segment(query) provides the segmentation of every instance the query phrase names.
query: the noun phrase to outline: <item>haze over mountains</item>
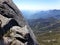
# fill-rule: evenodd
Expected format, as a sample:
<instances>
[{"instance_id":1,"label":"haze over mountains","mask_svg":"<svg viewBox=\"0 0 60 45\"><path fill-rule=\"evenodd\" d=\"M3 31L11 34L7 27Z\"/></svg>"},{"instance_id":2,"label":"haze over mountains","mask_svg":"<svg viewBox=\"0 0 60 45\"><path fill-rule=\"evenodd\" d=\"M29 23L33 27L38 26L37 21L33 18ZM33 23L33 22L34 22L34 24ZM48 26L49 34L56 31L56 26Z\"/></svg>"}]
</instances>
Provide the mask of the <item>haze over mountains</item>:
<instances>
[{"instance_id":1,"label":"haze over mountains","mask_svg":"<svg viewBox=\"0 0 60 45\"><path fill-rule=\"evenodd\" d=\"M32 29L36 32L40 32L53 31L60 31L59 28L60 30L60 10L58 10L54 9L54 10L41 11L34 11L36 12L30 11L26 11L28 12L24 11L23 13L25 16L25 17L27 20Z\"/></svg>"},{"instance_id":2,"label":"haze over mountains","mask_svg":"<svg viewBox=\"0 0 60 45\"><path fill-rule=\"evenodd\" d=\"M22 12L25 17L25 18L29 19L33 19L46 18L52 17L57 18L58 17L59 19L60 15L60 10L57 10L55 9L53 10L41 11L29 11L23 10Z\"/></svg>"}]
</instances>

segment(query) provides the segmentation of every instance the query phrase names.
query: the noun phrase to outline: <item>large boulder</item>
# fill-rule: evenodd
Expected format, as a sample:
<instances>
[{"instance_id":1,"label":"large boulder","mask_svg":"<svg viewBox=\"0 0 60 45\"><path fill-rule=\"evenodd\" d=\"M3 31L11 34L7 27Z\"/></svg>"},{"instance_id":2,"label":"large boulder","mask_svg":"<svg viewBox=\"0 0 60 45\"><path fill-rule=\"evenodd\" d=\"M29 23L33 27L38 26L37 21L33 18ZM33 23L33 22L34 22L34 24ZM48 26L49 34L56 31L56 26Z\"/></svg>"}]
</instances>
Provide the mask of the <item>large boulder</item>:
<instances>
[{"instance_id":1,"label":"large boulder","mask_svg":"<svg viewBox=\"0 0 60 45\"><path fill-rule=\"evenodd\" d=\"M2 23L0 26L0 35L1 35L2 32L2 36L0 36L2 38L0 40L0 45L38 45L34 34L33 32L26 21L25 21L23 16L22 15L22 14L16 6L12 1L13 0L0 0L0 19Z\"/></svg>"}]
</instances>

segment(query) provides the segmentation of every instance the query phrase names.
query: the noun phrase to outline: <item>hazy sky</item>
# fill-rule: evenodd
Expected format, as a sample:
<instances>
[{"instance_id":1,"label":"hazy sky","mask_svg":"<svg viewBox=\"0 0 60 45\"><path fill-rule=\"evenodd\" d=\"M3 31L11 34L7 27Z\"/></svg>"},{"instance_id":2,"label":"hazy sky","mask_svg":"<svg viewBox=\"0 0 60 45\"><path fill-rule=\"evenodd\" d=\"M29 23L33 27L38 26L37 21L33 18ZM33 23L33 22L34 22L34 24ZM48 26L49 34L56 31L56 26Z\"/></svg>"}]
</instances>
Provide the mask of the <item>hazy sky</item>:
<instances>
[{"instance_id":1,"label":"hazy sky","mask_svg":"<svg viewBox=\"0 0 60 45\"><path fill-rule=\"evenodd\" d=\"M16 5L17 5L20 10L43 10L56 9L60 9L60 0L13 0Z\"/></svg>"}]
</instances>

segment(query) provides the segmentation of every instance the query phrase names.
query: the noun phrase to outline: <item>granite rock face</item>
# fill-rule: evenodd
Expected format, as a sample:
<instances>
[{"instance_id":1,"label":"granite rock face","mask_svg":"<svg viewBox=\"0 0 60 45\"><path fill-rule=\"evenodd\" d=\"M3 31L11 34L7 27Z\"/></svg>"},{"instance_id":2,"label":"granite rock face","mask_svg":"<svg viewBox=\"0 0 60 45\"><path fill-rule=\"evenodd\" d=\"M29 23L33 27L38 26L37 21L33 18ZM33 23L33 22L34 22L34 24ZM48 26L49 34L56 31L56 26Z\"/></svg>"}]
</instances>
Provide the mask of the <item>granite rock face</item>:
<instances>
[{"instance_id":1,"label":"granite rock face","mask_svg":"<svg viewBox=\"0 0 60 45\"><path fill-rule=\"evenodd\" d=\"M33 32L26 21L25 21L23 16L22 15L22 14L16 6L12 1L13 0L0 0L0 23L1 21L0 26L0 45L38 45L35 37Z\"/></svg>"}]
</instances>

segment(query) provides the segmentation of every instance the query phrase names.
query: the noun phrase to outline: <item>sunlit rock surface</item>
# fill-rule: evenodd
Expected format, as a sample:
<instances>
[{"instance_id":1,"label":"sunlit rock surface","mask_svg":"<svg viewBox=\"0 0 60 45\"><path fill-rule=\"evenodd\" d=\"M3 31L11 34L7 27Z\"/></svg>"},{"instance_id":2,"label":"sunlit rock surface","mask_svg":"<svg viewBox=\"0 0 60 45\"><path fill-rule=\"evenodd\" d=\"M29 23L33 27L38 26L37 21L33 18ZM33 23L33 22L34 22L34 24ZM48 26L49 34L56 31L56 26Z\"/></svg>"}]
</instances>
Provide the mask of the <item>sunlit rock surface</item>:
<instances>
[{"instance_id":1,"label":"sunlit rock surface","mask_svg":"<svg viewBox=\"0 0 60 45\"><path fill-rule=\"evenodd\" d=\"M33 32L27 23L24 19L24 16L23 18L22 14L16 6L12 1L13 0L0 0L0 19L2 23L0 26L0 35L1 35L0 38L0 45L38 45L35 37ZM2 33L2 36L1 34Z\"/></svg>"}]
</instances>

